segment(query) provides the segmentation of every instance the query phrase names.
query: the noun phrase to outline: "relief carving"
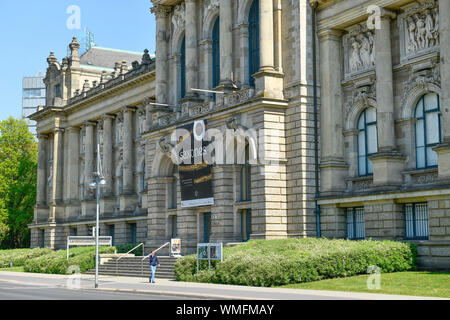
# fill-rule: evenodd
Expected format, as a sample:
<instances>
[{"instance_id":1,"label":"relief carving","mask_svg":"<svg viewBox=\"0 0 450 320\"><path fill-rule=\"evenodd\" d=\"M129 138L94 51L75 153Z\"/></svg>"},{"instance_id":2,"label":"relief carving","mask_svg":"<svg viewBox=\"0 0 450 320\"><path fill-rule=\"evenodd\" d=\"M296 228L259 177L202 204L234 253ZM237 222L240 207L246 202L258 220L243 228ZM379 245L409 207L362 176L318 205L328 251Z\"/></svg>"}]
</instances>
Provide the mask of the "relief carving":
<instances>
[{"instance_id":1,"label":"relief carving","mask_svg":"<svg viewBox=\"0 0 450 320\"><path fill-rule=\"evenodd\" d=\"M368 29L366 25L363 24L352 27L348 34L343 37L344 47L344 55L347 62L345 66L346 74L351 74L372 69L375 65L375 40L374 32Z\"/></svg>"},{"instance_id":2,"label":"relief carving","mask_svg":"<svg viewBox=\"0 0 450 320\"><path fill-rule=\"evenodd\" d=\"M185 21L185 4L186 3L182 2L175 7L174 12L172 17L172 21L175 30L179 27L184 25Z\"/></svg>"}]
</instances>

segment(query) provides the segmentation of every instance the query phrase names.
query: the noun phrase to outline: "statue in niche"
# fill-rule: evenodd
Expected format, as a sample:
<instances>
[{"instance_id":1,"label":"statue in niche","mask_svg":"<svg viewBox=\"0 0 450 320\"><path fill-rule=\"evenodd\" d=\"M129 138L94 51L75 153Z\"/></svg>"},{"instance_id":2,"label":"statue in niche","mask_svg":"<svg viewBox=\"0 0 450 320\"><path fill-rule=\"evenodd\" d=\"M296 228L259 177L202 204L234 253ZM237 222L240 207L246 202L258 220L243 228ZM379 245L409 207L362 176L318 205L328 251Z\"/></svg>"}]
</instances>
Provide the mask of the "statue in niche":
<instances>
[{"instance_id":1,"label":"statue in niche","mask_svg":"<svg viewBox=\"0 0 450 320\"><path fill-rule=\"evenodd\" d=\"M428 42L427 35L426 37L427 32L425 22L423 18L418 14L416 14L415 16L417 23L416 21L417 31L417 40L420 48L422 49L427 47Z\"/></svg>"},{"instance_id":2,"label":"statue in niche","mask_svg":"<svg viewBox=\"0 0 450 320\"><path fill-rule=\"evenodd\" d=\"M352 49L352 55L351 53L349 64L350 62L350 70L351 72L355 72L361 69L362 68L362 64L361 60L360 55L361 44L357 41L355 37L354 38L353 36L351 45Z\"/></svg>"},{"instance_id":3,"label":"statue in niche","mask_svg":"<svg viewBox=\"0 0 450 320\"><path fill-rule=\"evenodd\" d=\"M117 136L117 140L116 138L117 143L120 143L122 141L123 133L123 123L121 119L118 119L117 124L117 130L116 132Z\"/></svg>"},{"instance_id":4,"label":"statue in niche","mask_svg":"<svg viewBox=\"0 0 450 320\"><path fill-rule=\"evenodd\" d=\"M360 35L359 38L361 42L360 51L360 56L363 67L366 68L372 65L371 57L371 48L370 43L366 36L364 35Z\"/></svg>"},{"instance_id":5,"label":"statue in niche","mask_svg":"<svg viewBox=\"0 0 450 320\"><path fill-rule=\"evenodd\" d=\"M426 42L427 42L426 46L429 47L434 46L436 43L435 34L434 36L435 30L435 24L433 19L433 15L430 9L427 9L425 12L426 18L425 18L426 38Z\"/></svg>"},{"instance_id":6,"label":"statue in niche","mask_svg":"<svg viewBox=\"0 0 450 320\"><path fill-rule=\"evenodd\" d=\"M408 30L409 40L408 50L413 52L418 50L418 44L416 40L416 24L413 18L411 17L406 18Z\"/></svg>"}]
</instances>

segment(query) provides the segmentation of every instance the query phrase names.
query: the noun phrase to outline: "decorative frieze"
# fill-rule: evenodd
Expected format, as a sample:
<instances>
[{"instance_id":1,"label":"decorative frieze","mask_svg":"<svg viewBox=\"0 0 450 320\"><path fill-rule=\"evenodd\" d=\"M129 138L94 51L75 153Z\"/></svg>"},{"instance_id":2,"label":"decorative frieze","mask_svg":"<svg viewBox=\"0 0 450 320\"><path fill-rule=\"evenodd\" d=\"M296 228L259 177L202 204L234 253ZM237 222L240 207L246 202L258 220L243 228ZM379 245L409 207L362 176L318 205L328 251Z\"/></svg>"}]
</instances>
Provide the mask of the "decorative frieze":
<instances>
[{"instance_id":1,"label":"decorative frieze","mask_svg":"<svg viewBox=\"0 0 450 320\"><path fill-rule=\"evenodd\" d=\"M358 73L373 70L375 66L375 36L374 31L367 28L367 24L358 24L348 29L348 34L343 36L344 56L344 61L345 77L349 78Z\"/></svg>"},{"instance_id":2,"label":"decorative frieze","mask_svg":"<svg viewBox=\"0 0 450 320\"><path fill-rule=\"evenodd\" d=\"M210 110L211 112L211 106L210 102L206 102L204 103L190 107L188 110L189 117L194 117L208 113Z\"/></svg>"},{"instance_id":3,"label":"decorative frieze","mask_svg":"<svg viewBox=\"0 0 450 320\"><path fill-rule=\"evenodd\" d=\"M253 88L247 88L249 89L240 90L224 96L224 105L227 106L233 106L246 102L252 98L253 98L255 91Z\"/></svg>"},{"instance_id":4,"label":"decorative frieze","mask_svg":"<svg viewBox=\"0 0 450 320\"><path fill-rule=\"evenodd\" d=\"M403 63L411 59L431 51L439 51L439 11L437 1L433 0L426 0L428 1L415 2L402 7L405 12L398 16L398 24L400 32L400 40L401 62Z\"/></svg>"}]
</instances>

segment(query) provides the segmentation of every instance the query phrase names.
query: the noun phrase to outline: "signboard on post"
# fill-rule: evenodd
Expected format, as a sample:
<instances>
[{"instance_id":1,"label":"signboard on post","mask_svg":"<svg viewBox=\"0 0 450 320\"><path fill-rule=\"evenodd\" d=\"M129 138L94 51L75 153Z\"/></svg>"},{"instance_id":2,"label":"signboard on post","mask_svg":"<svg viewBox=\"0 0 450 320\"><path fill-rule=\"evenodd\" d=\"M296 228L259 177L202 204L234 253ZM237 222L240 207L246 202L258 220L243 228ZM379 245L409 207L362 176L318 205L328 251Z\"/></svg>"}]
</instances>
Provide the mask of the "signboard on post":
<instances>
[{"instance_id":1,"label":"signboard on post","mask_svg":"<svg viewBox=\"0 0 450 320\"><path fill-rule=\"evenodd\" d=\"M181 257L181 239L171 239L171 256L176 257Z\"/></svg>"},{"instance_id":2,"label":"signboard on post","mask_svg":"<svg viewBox=\"0 0 450 320\"><path fill-rule=\"evenodd\" d=\"M214 201L212 182L212 176L211 165L205 161L205 156L210 142L205 140L207 128L207 124L206 120L200 120L178 128L181 133L186 132L186 134L179 139L177 144L178 150L177 156L178 156L181 196L181 204L183 208L213 205Z\"/></svg>"},{"instance_id":3,"label":"signboard on post","mask_svg":"<svg viewBox=\"0 0 450 320\"><path fill-rule=\"evenodd\" d=\"M95 246L96 244L95 240L95 236L69 236L67 239L67 260L69 257L69 252L70 246ZM99 236L99 246L112 246L112 237L110 236Z\"/></svg>"},{"instance_id":4,"label":"signboard on post","mask_svg":"<svg viewBox=\"0 0 450 320\"><path fill-rule=\"evenodd\" d=\"M199 270L199 261L202 260L208 260L209 270L211 269L211 261L219 261L223 262L223 243L198 243L197 246L197 273Z\"/></svg>"}]
</instances>

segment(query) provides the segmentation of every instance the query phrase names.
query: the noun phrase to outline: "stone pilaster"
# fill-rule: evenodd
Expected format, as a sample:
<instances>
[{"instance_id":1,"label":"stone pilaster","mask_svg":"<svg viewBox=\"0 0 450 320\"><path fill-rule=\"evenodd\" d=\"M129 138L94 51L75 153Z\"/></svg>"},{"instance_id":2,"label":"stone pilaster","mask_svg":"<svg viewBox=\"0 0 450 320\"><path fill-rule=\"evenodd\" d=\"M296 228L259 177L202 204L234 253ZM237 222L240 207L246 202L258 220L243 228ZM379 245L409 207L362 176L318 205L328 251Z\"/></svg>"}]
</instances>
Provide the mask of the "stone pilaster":
<instances>
[{"instance_id":1,"label":"stone pilaster","mask_svg":"<svg viewBox=\"0 0 450 320\"><path fill-rule=\"evenodd\" d=\"M393 78L391 40L390 25L391 19L395 18L395 13L390 12L383 9L380 19L380 28L375 29L375 43L376 73L377 119L378 141L378 153L369 158L373 164L374 177L373 182L375 187L380 186L384 188L389 187L395 187L403 183L403 179L402 172L405 165L405 157L401 154L397 152L395 136Z\"/></svg>"},{"instance_id":2,"label":"stone pilaster","mask_svg":"<svg viewBox=\"0 0 450 320\"><path fill-rule=\"evenodd\" d=\"M94 126L97 124L94 122L86 121L84 124L86 133L85 138L85 166L84 170L85 182L85 200L93 200L93 192L90 190L89 185L92 180L93 176L94 168Z\"/></svg>"},{"instance_id":3,"label":"stone pilaster","mask_svg":"<svg viewBox=\"0 0 450 320\"><path fill-rule=\"evenodd\" d=\"M147 244L152 247L156 247L161 245L167 240L165 235L166 211L166 178L149 178L148 185L148 201L152 204L148 209L148 228L147 235L150 240Z\"/></svg>"},{"instance_id":4,"label":"stone pilaster","mask_svg":"<svg viewBox=\"0 0 450 320\"><path fill-rule=\"evenodd\" d=\"M440 180L450 180L450 90L449 92L450 84L450 1L441 1L439 3L439 20L440 54L440 66L441 84L442 92L440 96L441 118L441 125L443 129L443 143L435 148L434 149L438 155L438 176Z\"/></svg>"},{"instance_id":5,"label":"stone pilaster","mask_svg":"<svg viewBox=\"0 0 450 320\"><path fill-rule=\"evenodd\" d=\"M220 3L220 82L219 84L222 89L230 89L234 87L233 80L233 48L232 25L232 0L221 0Z\"/></svg>"},{"instance_id":6,"label":"stone pilaster","mask_svg":"<svg viewBox=\"0 0 450 320\"><path fill-rule=\"evenodd\" d=\"M249 88L249 67L248 69L249 61L248 47L249 45L249 34L248 27L249 27L248 23L242 23L238 26L239 30L239 53L241 69L240 72L240 88Z\"/></svg>"},{"instance_id":7,"label":"stone pilaster","mask_svg":"<svg viewBox=\"0 0 450 320\"><path fill-rule=\"evenodd\" d=\"M37 187L36 206L38 207L47 206L47 172L47 153L48 135L38 135L38 156L37 179Z\"/></svg>"},{"instance_id":8,"label":"stone pilaster","mask_svg":"<svg viewBox=\"0 0 450 320\"><path fill-rule=\"evenodd\" d=\"M63 148L64 130L60 128L55 128L53 135L53 163L52 184L51 195L50 214L49 221L53 223L58 219L59 221L63 216L63 208L61 207L63 196L63 169L64 165Z\"/></svg>"},{"instance_id":9,"label":"stone pilaster","mask_svg":"<svg viewBox=\"0 0 450 320\"><path fill-rule=\"evenodd\" d=\"M80 148L79 144L80 138L80 127L70 127L67 131L69 136L68 157L68 163L66 179L67 179L67 198L69 202L74 201L79 201L79 152Z\"/></svg>"},{"instance_id":10,"label":"stone pilaster","mask_svg":"<svg viewBox=\"0 0 450 320\"><path fill-rule=\"evenodd\" d=\"M342 117L343 112L341 92L341 58L339 53L341 44L341 32L333 30L324 30L320 34L321 88L321 106L320 110L321 136L321 149L322 153L321 160L321 192L325 195L342 192L345 190L345 179L348 174L348 167L344 160L344 152L343 121Z\"/></svg>"},{"instance_id":11,"label":"stone pilaster","mask_svg":"<svg viewBox=\"0 0 450 320\"><path fill-rule=\"evenodd\" d=\"M114 116L106 114L102 116L103 124L103 155L102 164L103 174L106 184L103 188L103 192L102 193L103 197L108 197L112 195L113 185L113 181L112 177L113 173L113 130L113 122Z\"/></svg>"},{"instance_id":12,"label":"stone pilaster","mask_svg":"<svg viewBox=\"0 0 450 320\"><path fill-rule=\"evenodd\" d=\"M154 13L156 17L156 86L156 103L167 104L168 102L167 96L168 68L168 50L167 19L168 13L170 12L170 8L166 6L161 5L157 5L150 10Z\"/></svg>"},{"instance_id":13,"label":"stone pilaster","mask_svg":"<svg viewBox=\"0 0 450 320\"><path fill-rule=\"evenodd\" d=\"M198 80L197 76L198 72L198 68L197 39L197 7L196 0L185 0L185 41L186 49L185 47L186 57L186 96L187 98L195 96L195 93L190 89L194 88L198 88Z\"/></svg>"},{"instance_id":14,"label":"stone pilaster","mask_svg":"<svg viewBox=\"0 0 450 320\"><path fill-rule=\"evenodd\" d=\"M133 115L136 110L135 108L125 107L122 112L123 112L124 123L123 136L123 193L127 195L134 194L134 159L133 152L134 148L133 133Z\"/></svg>"},{"instance_id":15,"label":"stone pilaster","mask_svg":"<svg viewBox=\"0 0 450 320\"><path fill-rule=\"evenodd\" d=\"M282 59L282 11L281 0L274 0L274 57L274 64L275 70L279 72L283 72Z\"/></svg>"},{"instance_id":16,"label":"stone pilaster","mask_svg":"<svg viewBox=\"0 0 450 320\"><path fill-rule=\"evenodd\" d=\"M207 90L211 88L211 85L213 81L212 79L212 75L211 68L208 66L212 66L212 40L210 39L205 39L201 43L200 42L203 65L205 66L203 69L203 89ZM204 93L205 99L205 100L209 101L213 99L213 94L211 93Z\"/></svg>"}]
</instances>

